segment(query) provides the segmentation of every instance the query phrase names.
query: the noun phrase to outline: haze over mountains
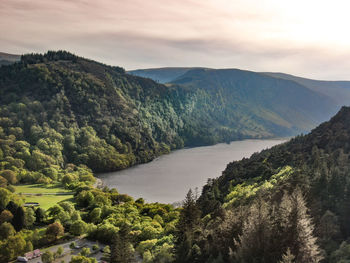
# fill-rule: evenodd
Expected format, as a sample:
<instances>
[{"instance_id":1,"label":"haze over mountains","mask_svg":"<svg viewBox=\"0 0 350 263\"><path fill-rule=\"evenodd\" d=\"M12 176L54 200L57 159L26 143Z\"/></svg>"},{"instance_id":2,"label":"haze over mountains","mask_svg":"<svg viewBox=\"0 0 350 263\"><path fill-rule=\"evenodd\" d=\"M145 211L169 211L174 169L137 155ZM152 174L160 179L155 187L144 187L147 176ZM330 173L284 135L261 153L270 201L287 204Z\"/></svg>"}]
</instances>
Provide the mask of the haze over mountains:
<instances>
[{"instance_id":1,"label":"haze over mountains","mask_svg":"<svg viewBox=\"0 0 350 263\"><path fill-rule=\"evenodd\" d=\"M3 65L7 65L11 64L20 60L20 55L16 55L0 52L0 66Z\"/></svg>"},{"instance_id":2,"label":"haze over mountains","mask_svg":"<svg viewBox=\"0 0 350 263\"><path fill-rule=\"evenodd\" d=\"M338 106L349 105L350 97L350 81L332 81L316 80L295 76L288 74L284 73L264 72L259 73L275 78L283 79L293 81L301 85L314 91L322 94L331 98ZM149 78L161 83L167 83L175 81L178 78L190 71L194 69L198 69L198 67L164 67L166 68L143 69L129 71L128 73L139 76ZM216 69L219 70L228 70L226 69ZM253 72L258 74L258 72Z\"/></svg>"}]
</instances>

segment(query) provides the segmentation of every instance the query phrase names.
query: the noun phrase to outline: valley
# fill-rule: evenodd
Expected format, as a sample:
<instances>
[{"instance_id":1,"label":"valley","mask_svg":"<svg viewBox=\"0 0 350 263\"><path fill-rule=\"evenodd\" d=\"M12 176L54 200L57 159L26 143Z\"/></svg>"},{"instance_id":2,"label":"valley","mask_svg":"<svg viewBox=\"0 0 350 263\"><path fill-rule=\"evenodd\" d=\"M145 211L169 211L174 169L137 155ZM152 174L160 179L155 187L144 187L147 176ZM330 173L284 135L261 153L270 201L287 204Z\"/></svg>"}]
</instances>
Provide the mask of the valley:
<instances>
[{"instance_id":1,"label":"valley","mask_svg":"<svg viewBox=\"0 0 350 263\"><path fill-rule=\"evenodd\" d=\"M67 259L74 263L96 263L95 259L120 262L132 262L136 258L145 262L252 262L264 258L264 262L276 262L285 257L296 257L298 262L332 262L347 256L338 256L348 245L347 206L348 180L346 176L348 169L349 108L343 107L330 121L326 122L340 107L341 102L303 82L255 72L232 69L216 70L205 68L168 69L162 80L167 81L175 74L176 78L164 85L150 79L131 75L120 67L110 66L63 51L50 51L45 54L31 54L22 56L19 62L0 67L0 261L6 262L35 249L41 249L45 252L40 258L49 262ZM96 257L92 249L80 249L72 258L47 248L81 239L111 247ZM295 136L290 140L274 138ZM327 89L327 82L322 82L323 90ZM103 180L102 186L96 178Z\"/></svg>"}]
</instances>

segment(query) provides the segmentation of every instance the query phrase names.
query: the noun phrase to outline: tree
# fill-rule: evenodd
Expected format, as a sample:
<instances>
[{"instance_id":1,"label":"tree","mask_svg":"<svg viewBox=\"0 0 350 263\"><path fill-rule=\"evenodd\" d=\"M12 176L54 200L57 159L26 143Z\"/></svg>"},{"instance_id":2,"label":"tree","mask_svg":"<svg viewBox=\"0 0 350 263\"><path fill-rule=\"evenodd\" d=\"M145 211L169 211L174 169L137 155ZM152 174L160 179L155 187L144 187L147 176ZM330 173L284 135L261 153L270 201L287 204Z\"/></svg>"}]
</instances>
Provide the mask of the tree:
<instances>
[{"instance_id":1,"label":"tree","mask_svg":"<svg viewBox=\"0 0 350 263\"><path fill-rule=\"evenodd\" d=\"M22 206L18 206L15 213L13 213L13 218L12 223L17 232L21 230L25 225L25 214L24 210Z\"/></svg>"},{"instance_id":2,"label":"tree","mask_svg":"<svg viewBox=\"0 0 350 263\"><path fill-rule=\"evenodd\" d=\"M13 217L12 213L8 210L3 210L0 214L0 225L5 222L10 222L13 218Z\"/></svg>"},{"instance_id":3,"label":"tree","mask_svg":"<svg viewBox=\"0 0 350 263\"><path fill-rule=\"evenodd\" d=\"M6 207L9 203L11 199L12 193L6 189L4 188L0 188L0 208L1 210L6 208Z\"/></svg>"},{"instance_id":4,"label":"tree","mask_svg":"<svg viewBox=\"0 0 350 263\"><path fill-rule=\"evenodd\" d=\"M329 262L334 263L339 263L339 262L343 263L343 262L345 263L350 261L350 244L349 244L345 241L343 241L340 245L338 249L333 252L331 254Z\"/></svg>"},{"instance_id":5,"label":"tree","mask_svg":"<svg viewBox=\"0 0 350 263\"><path fill-rule=\"evenodd\" d=\"M82 234L86 233L87 229L87 225L84 221L80 220L73 222L71 226L70 227L69 232L72 234L76 236L82 235Z\"/></svg>"},{"instance_id":6,"label":"tree","mask_svg":"<svg viewBox=\"0 0 350 263\"><path fill-rule=\"evenodd\" d=\"M111 263L128 263L132 262L134 257L134 253L132 245L130 241L130 227L127 223L123 223L119 230L119 231L114 237L112 241L111 256Z\"/></svg>"},{"instance_id":7,"label":"tree","mask_svg":"<svg viewBox=\"0 0 350 263\"><path fill-rule=\"evenodd\" d=\"M16 233L15 229L14 228L10 223L6 222L0 225L0 239L6 239L10 237L10 236L14 236Z\"/></svg>"},{"instance_id":8,"label":"tree","mask_svg":"<svg viewBox=\"0 0 350 263\"><path fill-rule=\"evenodd\" d=\"M31 227L34 223L36 219L34 211L32 208L28 207L27 209L26 207L24 219L24 224L27 228Z\"/></svg>"},{"instance_id":9,"label":"tree","mask_svg":"<svg viewBox=\"0 0 350 263\"><path fill-rule=\"evenodd\" d=\"M25 250L26 252L31 251L33 251L33 245L31 241L27 241L26 243Z\"/></svg>"},{"instance_id":10,"label":"tree","mask_svg":"<svg viewBox=\"0 0 350 263\"><path fill-rule=\"evenodd\" d=\"M38 225L39 224L43 223L45 216L45 210L39 207L35 210L35 219L36 217L35 221Z\"/></svg>"},{"instance_id":11,"label":"tree","mask_svg":"<svg viewBox=\"0 0 350 263\"><path fill-rule=\"evenodd\" d=\"M80 253L80 255L85 256L89 256L91 253L90 248L86 247L82 248L82 249Z\"/></svg>"},{"instance_id":12,"label":"tree","mask_svg":"<svg viewBox=\"0 0 350 263\"><path fill-rule=\"evenodd\" d=\"M76 242L71 242L69 246L71 249L77 248L76 247Z\"/></svg>"},{"instance_id":13,"label":"tree","mask_svg":"<svg viewBox=\"0 0 350 263\"><path fill-rule=\"evenodd\" d=\"M0 187L5 188L6 188L6 187L8 184L8 182L4 177L0 176Z\"/></svg>"},{"instance_id":14,"label":"tree","mask_svg":"<svg viewBox=\"0 0 350 263\"><path fill-rule=\"evenodd\" d=\"M0 172L0 176L1 176L7 180L10 184L15 184L17 183L17 179L16 175L13 171L9 170L4 170Z\"/></svg>"},{"instance_id":15,"label":"tree","mask_svg":"<svg viewBox=\"0 0 350 263\"><path fill-rule=\"evenodd\" d=\"M98 244L94 244L92 248L93 251L98 251L99 249L99 248Z\"/></svg>"},{"instance_id":16,"label":"tree","mask_svg":"<svg viewBox=\"0 0 350 263\"><path fill-rule=\"evenodd\" d=\"M181 262L194 262L193 256L197 257L199 252L197 248L200 248L196 245L194 247L196 240L197 233L201 231L200 211L196 203L196 199L191 189L188 192L184 201L177 226L176 236L175 243L175 247L176 261Z\"/></svg>"},{"instance_id":17,"label":"tree","mask_svg":"<svg viewBox=\"0 0 350 263\"><path fill-rule=\"evenodd\" d=\"M64 227L58 222L56 222L49 225L46 230L46 236L50 239L56 240L56 239L64 234Z\"/></svg>"},{"instance_id":18,"label":"tree","mask_svg":"<svg viewBox=\"0 0 350 263\"><path fill-rule=\"evenodd\" d=\"M83 256L79 255L77 256L73 256L70 262L71 263L97 263L97 260L94 258L90 258Z\"/></svg>"},{"instance_id":19,"label":"tree","mask_svg":"<svg viewBox=\"0 0 350 263\"><path fill-rule=\"evenodd\" d=\"M291 252L289 248L288 248L285 254L283 254L282 259L280 262L281 263L293 263L295 258L295 257Z\"/></svg>"},{"instance_id":20,"label":"tree","mask_svg":"<svg viewBox=\"0 0 350 263\"><path fill-rule=\"evenodd\" d=\"M267 203L259 196L255 202L251 206L249 210L249 214L243 226L242 233L239 237L236 243L237 248L233 255L236 261L244 263L255 262L268 262L271 255L267 252L269 252L269 245L271 241L271 221L269 207Z\"/></svg>"},{"instance_id":21,"label":"tree","mask_svg":"<svg viewBox=\"0 0 350 263\"><path fill-rule=\"evenodd\" d=\"M92 223L96 224L100 222L101 220L101 215L102 211L101 208L97 208L99 207L95 208L91 211L90 215L90 219Z\"/></svg>"},{"instance_id":22,"label":"tree","mask_svg":"<svg viewBox=\"0 0 350 263\"><path fill-rule=\"evenodd\" d=\"M58 258L63 254L64 250L62 246L59 246L57 249L57 250L54 255L54 258Z\"/></svg>"},{"instance_id":23,"label":"tree","mask_svg":"<svg viewBox=\"0 0 350 263\"><path fill-rule=\"evenodd\" d=\"M52 263L54 261L54 257L53 253L49 250L48 250L44 252L41 257L43 263Z\"/></svg>"},{"instance_id":24,"label":"tree","mask_svg":"<svg viewBox=\"0 0 350 263\"><path fill-rule=\"evenodd\" d=\"M297 263L310 262L318 263L323 258L320 253L320 250L317 244L317 239L313 235L314 227L309 216L305 201L302 193L300 189L296 189L289 197L291 203L290 218L287 230L290 235L291 239L289 244L293 244L294 245L290 248L293 255L295 255Z\"/></svg>"},{"instance_id":25,"label":"tree","mask_svg":"<svg viewBox=\"0 0 350 263\"><path fill-rule=\"evenodd\" d=\"M25 252L26 244L26 242L22 236L23 235L17 234L18 235L9 236L4 243L0 242L0 262L7 262L15 258L16 256L21 254Z\"/></svg>"}]
</instances>

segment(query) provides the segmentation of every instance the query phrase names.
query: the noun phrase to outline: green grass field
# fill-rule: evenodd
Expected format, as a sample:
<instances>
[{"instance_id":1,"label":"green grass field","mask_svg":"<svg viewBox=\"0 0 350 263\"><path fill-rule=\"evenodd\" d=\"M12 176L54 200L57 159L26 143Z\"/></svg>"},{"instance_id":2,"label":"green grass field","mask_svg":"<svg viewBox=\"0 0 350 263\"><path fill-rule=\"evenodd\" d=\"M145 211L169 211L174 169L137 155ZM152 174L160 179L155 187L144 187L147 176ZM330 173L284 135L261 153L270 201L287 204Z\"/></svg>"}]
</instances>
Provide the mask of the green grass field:
<instances>
[{"instance_id":1,"label":"green grass field","mask_svg":"<svg viewBox=\"0 0 350 263\"><path fill-rule=\"evenodd\" d=\"M26 184L24 185L15 185L15 191L17 194L22 193L26 193L37 194L42 193L40 194L51 193L69 193L70 191L61 187L59 184L51 184L47 185L41 184Z\"/></svg>"},{"instance_id":2,"label":"green grass field","mask_svg":"<svg viewBox=\"0 0 350 263\"><path fill-rule=\"evenodd\" d=\"M23 196L26 203L27 202L38 202L40 205L40 207L46 210L49 208L62 201L73 201L73 195L44 195L40 196Z\"/></svg>"},{"instance_id":3,"label":"green grass field","mask_svg":"<svg viewBox=\"0 0 350 263\"><path fill-rule=\"evenodd\" d=\"M41 207L45 210L62 201L73 201L73 195L70 191L63 188L58 184L42 185L44 184L31 184L29 185L18 185L14 186L15 188L15 193L22 196L25 202L35 202L39 203Z\"/></svg>"}]
</instances>

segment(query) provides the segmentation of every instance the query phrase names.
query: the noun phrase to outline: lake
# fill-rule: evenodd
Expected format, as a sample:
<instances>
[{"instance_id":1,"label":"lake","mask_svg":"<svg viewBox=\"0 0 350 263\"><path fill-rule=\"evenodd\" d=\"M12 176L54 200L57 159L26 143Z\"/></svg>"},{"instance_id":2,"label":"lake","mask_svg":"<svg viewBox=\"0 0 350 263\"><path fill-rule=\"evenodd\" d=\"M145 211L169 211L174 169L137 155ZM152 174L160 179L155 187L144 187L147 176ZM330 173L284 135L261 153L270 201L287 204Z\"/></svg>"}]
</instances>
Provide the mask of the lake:
<instances>
[{"instance_id":1,"label":"lake","mask_svg":"<svg viewBox=\"0 0 350 263\"><path fill-rule=\"evenodd\" d=\"M281 143L285 142L285 139L271 139L269 140L251 140L235 141L228 144L223 143L210 146L183 149L174 151L169 154L161 156L150 162L145 164L141 164L121 171L101 174L98 175L104 184L111 188L116 187L119 193L125 193L135 198L143 197L148 202L174 203L183 200L188 190L198 187L200 193L202 187L207 181L208 178L215 178L221 175L227 164L234 160L239 160L245 157L249 157L254 153Z\"/></svg>"}]
</instances>

